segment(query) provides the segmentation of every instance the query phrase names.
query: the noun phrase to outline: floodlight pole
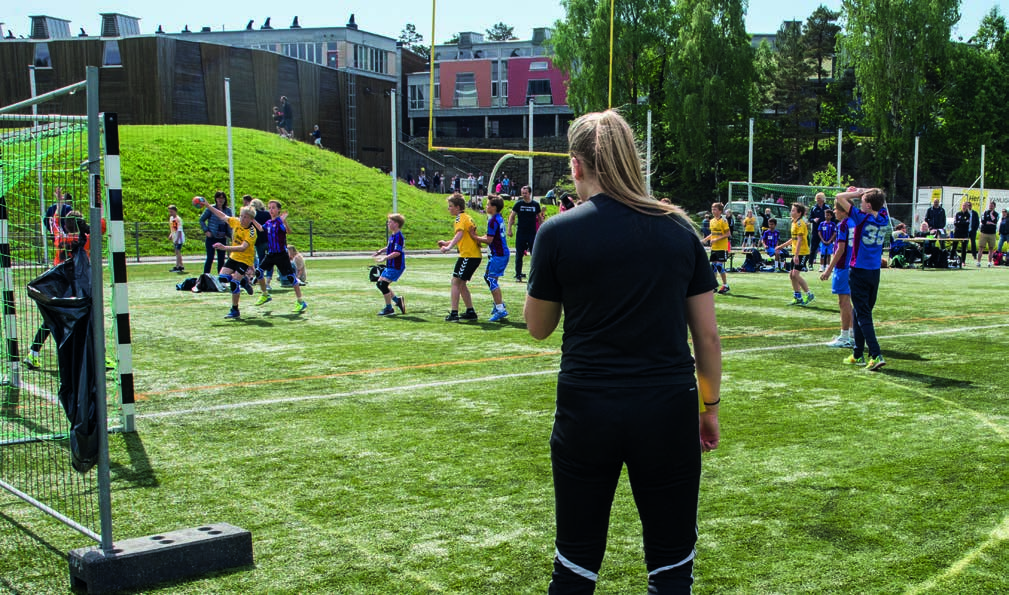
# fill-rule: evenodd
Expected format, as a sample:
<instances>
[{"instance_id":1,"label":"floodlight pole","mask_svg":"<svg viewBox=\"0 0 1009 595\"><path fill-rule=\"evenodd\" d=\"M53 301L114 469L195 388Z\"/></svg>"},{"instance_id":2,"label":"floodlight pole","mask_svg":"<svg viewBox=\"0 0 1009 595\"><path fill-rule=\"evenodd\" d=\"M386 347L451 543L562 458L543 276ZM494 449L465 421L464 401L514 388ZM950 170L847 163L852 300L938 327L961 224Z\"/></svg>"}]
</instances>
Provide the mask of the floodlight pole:
<instances>
[{"instance_id":1,"label":"floodlight pole","mask_svg":"<svg viewBox=\"0 0 1009 595\"><path fill-rule=\"evenodd\" d=\"M230 78L224 78L224 87L226 119L228 154L229 183L231 207L232 213L236 213L235 208L235 189L233 159L233 149L232 126L231 111L230 88Z\"/></svg>"},{"instance_id":2,"label":"floodlight pole","mask_svg":"<svg viewBox=\"0 0 1009 595\"><path fill-rule=\"evenodd\" d=\"M534 129L533 125L534 109L534 99L529 97L528 104L529 111L528 134L528 149L529 153L527 169L528 173L528 185L530 189L530 196L534 196L533 173L533 157L532 153L534 148L533 137Z\"/></svg>"},{"instance_id":3,"label":"floodlight pole","mask_svg":"<svg viewBox=\"0 0 1009 595\"><path fill-rule=\"evenodd\" d=\"M46 235L48 231L45 227L45 214L46 210L45 199L45 191L41 163L36 167L37 175L37 182L39 194L40 220L43 254L43 262L48 263L48 245ZM37 94L35 66L30 64L29 68L30 90L31 96L34 100ZM39 123L37 119L33 121L33 128L35 140L35 150L36 154L40 154L40 136L38 132ZM36 103L32 103L32 115L37 117L38 111L38 107ZM57 205L57 209L61 209L63 205Z\"/></svg>"},{"instance_id":4,"label":"floodlight pole","mask_svg":"<svg viewBox=\"0 0 1009 595\"><path fill-rule=\"evenodd\" d=\"M840 187L842 183L841 181L842 177L841 171L842 153L842 128L838 127L837 148L837 186ZM915 167L916 171L917 171L917 166ZM917 138L916 141L917 144Z\"/></svg>"},{"instance_id":5,"label":"floodlight pole","mask_svg":"<svg viewBox=\"0 0 1009 595\"><path fill-rule=\"evenodd\" d=\"M646 184L646 191L648 196L652 196L651 177L651 161L652 139L652 110L649 108L647 112L646 145L646 170L645 174Z\"/></svg>"},{"instance_id":6,"label":"floodlight pole","mask_svg":"<svg viewBox=\"0 0 1009 595\"><path fill-rule=\"evenodd\" d=\"M980 188L979 208L978 210L981 211L980 205L985 202L984 184L985 172L985 154L986 146L982 144L981 149L981 160L980 179L980 183L979 190Z\"/></svg>"},{"instance_id":7,"label":"floodlight pole","mask_svg":"<svg viewBox=\"0 0 1009 595\"><path fill-rule=\"evenodd\" d=\"M398 141L397 118L397 111L396 106L397 96L395 88L389 90L390 103L391 125L391 154L392 160L391 167L392 189L392 213L398 213L398 190L397 183L398 179L397 164L397 147Z\"/></svg>"},{"instance_id":8,"label":"floodlight pole","mask_svg":"<svg viewBox=\"0 0 1009 595\"><path fill-rule=\"evenodd\" d=\"M918 201L918 179L919 157L919 151L920 135L915 136L914 158L913 179L912 198L913 212L916 212Z\"/></svg>"},{"instance_id":9,"label":"floodlight pole","mask_svg":"<svg viewBox=\"0 0 1009 595\"><path fill-rule=\"evenodd\" d=\"M748 162L747 201L752 201L753 166L754 131L754 125L755 119L751 117L749 120L749 139ZM731 194L729 197L731 201Z\"/></svg>"}]
</instances>

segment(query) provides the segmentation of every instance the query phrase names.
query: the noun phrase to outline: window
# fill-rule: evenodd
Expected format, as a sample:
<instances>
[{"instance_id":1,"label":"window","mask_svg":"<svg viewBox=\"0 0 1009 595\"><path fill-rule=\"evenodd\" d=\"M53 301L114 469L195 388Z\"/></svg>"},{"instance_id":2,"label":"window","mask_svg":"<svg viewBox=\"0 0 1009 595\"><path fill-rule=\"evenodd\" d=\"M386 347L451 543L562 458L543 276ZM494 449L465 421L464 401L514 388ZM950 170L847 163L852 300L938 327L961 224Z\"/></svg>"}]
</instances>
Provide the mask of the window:
<instances>
[{"instance_id":1,"label":"window","mask_svg":"<svg viewBox=\"0 0 1009 595\"><path fill-rule=\"evenodd\" d=\"M460 60L467 59L472 59L473 57L473 51L471 50L459 50L458 56Z\"/></svg>"},{"instance_id":2,"label":"window","mask_svg":"<svg viewBox=\"0 0 1009 595\"><path fill-rule=\"evenodd\" d=\"M530 63L529 71L544 71L549 69L549 63L545 61L538 61Z\"/></svg>"},{"instance_id":3,"label":"window","mask_svg":"<svg viewBox=\"0 0 1009 595\"><path fill-rule=\"evenodd\" d=\"M122 64L121 55L118 46L118 42L115 40L104 41L103 66L121 66Z\"/></svg>"},{"instance_id":4,"label":"window","mask_svg":"<svg viewBox=\"0 0 1009 595\"><path fill-rule=\"evenodd\" d=\"M474 73L460 73L456 75L455 96L455 106L460 107L478 107L477 92Z\"/></svg>"},{"instance_id":5,"label":"window","mask_svg":"<svg viewBox=\"0 0 1009 595\"><path fill-rule=\"evenodd\" d=\"M409 109L425 109L427 106L424 98L426 89L424 85L409 85Z\"/></svg>"},{"instance_id":6,"label":"window","mask_svg":"<svg viewBox=\"0 0 1009 595\"><path fill-rule=\"evenodd\" d=\"M527 87L527 100L531 98L537 104L552 104L552 98L550 80L541 79L543 80L529 80Z\"/></svg>"},{"instance_id":7,"label":"window","mask_svg":"<svg viewBox=\"0 0 1009 595\"><path fill-rule=\"evenodd\" d=\"M34 66L38 68L51 68L51 58L49 52L47 43L36 43L35 47Z\"/></svg>"},{"instance_id":8,"label":"window","mask_svg":"<svg viewBox=\"0 0 1009 595\"><path fill-rule=\"evenodd\" d=\"M338 60L338 51L334 50L328 50L326 54L326 65L331 68L335 69L339 67Z\"/></svg>"}]
</instances>

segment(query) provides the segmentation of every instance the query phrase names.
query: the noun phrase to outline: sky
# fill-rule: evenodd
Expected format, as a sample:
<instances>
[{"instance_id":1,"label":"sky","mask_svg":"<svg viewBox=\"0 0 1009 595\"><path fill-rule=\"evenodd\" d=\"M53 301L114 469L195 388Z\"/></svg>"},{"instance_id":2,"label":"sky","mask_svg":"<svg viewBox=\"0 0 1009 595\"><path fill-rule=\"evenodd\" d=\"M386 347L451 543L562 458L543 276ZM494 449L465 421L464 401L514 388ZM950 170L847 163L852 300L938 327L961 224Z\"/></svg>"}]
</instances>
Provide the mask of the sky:
<instances>
[{"instance_id":1,"label":"sky","mask_svg":"<svg viewBox=\"0 0 1009 595\"><path fill-rule=\"evenodd\" d=\"M246 0L242 2L194 0L175 0L166 3L132 2L120 0L108 0L94 5L76 0L22 0L18 2L6 2L0 13L5 35L9 29L16 35L29 36L30 15L43 15L71 20L71 31L75 36L82 27L90 36L100 33L101 12L116 12L140 18L141 33L154 33L160 24L168 32L179 32L187 25L196 30L208 25L215 30L243 30L251 18L258 29L269 16L273 28L287 28L296 15L302 27L343 26L353 12L361 30L397 38L407 23L413 23L428 44L431 39L431 4L426 0L368 0L359 3L331 2L304 0L289 2ZM435 41L441 43L460 30L482 32L499 22L512 26L519 39L530 39L534 27L548 26L565 15L559 0L515 0L491 2L480 0L439 0L437 6ZM749 33L775 33L783 20L805 20L821 3L834 10L840 9L841 0L750 0L746 18ZM961 20L952 37L967 39L974 34L981 19L994 6L998 6L1003 15L1009 16L1009 0L961 0Z\"/></svg>"}]
</instances>

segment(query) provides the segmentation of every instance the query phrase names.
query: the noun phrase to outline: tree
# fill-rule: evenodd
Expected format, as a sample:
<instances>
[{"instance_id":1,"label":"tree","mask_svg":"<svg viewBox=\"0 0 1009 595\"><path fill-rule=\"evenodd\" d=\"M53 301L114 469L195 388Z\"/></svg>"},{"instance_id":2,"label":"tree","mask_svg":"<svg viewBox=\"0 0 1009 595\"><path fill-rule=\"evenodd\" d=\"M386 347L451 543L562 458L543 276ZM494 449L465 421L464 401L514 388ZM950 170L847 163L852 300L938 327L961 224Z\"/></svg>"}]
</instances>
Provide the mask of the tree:
<instances>
[{"instance_id":1,"label":"tree","mask_svg":"<svg viewBox=\"0 0 1009 595\"><path fill-rule=\"evenodd\" d=\"M563 0L567 15L565 20L557 22L550 42L554 50L554 65L569 74L567 102L576 114L605 109L610 106L628 106L625 112L633 127L640 130L644 120L644 111L636 106L642 98L656 111L662 111L664 104L664 82L672 39L678 28L677 21L667 0L627 0L616 4L612 36L620 42L614 44L612 67L612 95L610 91L610 3L598 0Z\"/></svg>"},{"instance_id":2,"label":"tree","mask_svg":"<svg viewBox=\"0 0 1009 595\"><path fill-rule=\"evenodd\" d=\"M667 83L667 102L666 123L670 127L680 162L695 181L704 181L716 190L721 182L721 172L732 155L730 149L733 142L745 137L748 127L744 125L750 114L749 99L755 75L749 35L744 30L742 0L685 0L676 5L682 24L673 45L670 73Z\"/></svg>"},{"instance_id":3,"label":"tree","mask_svg":"<svg viewBox=\"0 0 1009 595\"><path fill-rule=\"evenodd\" d=\"M938 74L946 67L951 28L959 19L959 0L841 0L847 28L841 42L846 58L854 68L865 125L872 130L874 138L874 166L876 179L893 193L897 190L899 170L910 173L914 137L933 123L939 104Z\"/></svg>"},{"instance_id":4,"label":"tree","mask_svg":"<svg viewBox=\"0 0 1009 595\"><path fill-rule=\"evenodd\" d=\"M975 35L970 38L969 43L974 43L986 50L994 50L1002 43L1006 36L1007 26L1005 18L1000 12L998 6L994 6L983 18Z\"/></svg>"},{"instance_id":5,"label":"tree","mask_svg":"<svg viewBox=\"0 0 1009 595\"><path fill-rule=\"evenodd\" d=\"M816 84L813 89L816 99L813 135L813 163L819 163L819 144L824 100L829 96L824 79L830 76L831 72L827 71L826 66L828 60L833 61L837 37L841 29L837 22L840 17L840 12L831 11L825 5L821 5L807 18L803 32L803 41L806 51L806 58L812 62L815 68Z\"/></svg>"},{"instance_id":6,"label":"tree","mask_svg":"<svg viewBox=\"0 0 1009 595\"><path fill-rule=\"evenodd\" d=\"M814 67L812 61L807 60L800 21L786 21L781 26L776 36L775 70L777 74L773 80L773 105L779 122L782 137L790 141L791 170L787 177L793 182L802 177L801 149L805 146L807 139L813 136L813 130L809 128L809 122L815 119L816 111L816 98L810 80L814 74Z\"/></svg>"},{"instance_id":7,"label":"tree","mask_svg":"<svg viewBox=\"0 0 1009 595\"><path fill-rule=\"evenodd\" d=\"M489 29L486 30L487 38L488 41L508 41L518 39L514 36L513 31L514 27L506 24L502 22L498 22Z\"/></svg>"},{"instance_id":8,"label":"tree","mask_svg":"<svg viewBox=\"0 0 1009 595\"><path fill-rule=\"evenodd\" d=\"M414 53L426 59L430 59L430 47L425 45L423 36L417 30L415 24L408 23L401 32L398 40L402 42L405 47Z\"/></svg>"}]
</instances>

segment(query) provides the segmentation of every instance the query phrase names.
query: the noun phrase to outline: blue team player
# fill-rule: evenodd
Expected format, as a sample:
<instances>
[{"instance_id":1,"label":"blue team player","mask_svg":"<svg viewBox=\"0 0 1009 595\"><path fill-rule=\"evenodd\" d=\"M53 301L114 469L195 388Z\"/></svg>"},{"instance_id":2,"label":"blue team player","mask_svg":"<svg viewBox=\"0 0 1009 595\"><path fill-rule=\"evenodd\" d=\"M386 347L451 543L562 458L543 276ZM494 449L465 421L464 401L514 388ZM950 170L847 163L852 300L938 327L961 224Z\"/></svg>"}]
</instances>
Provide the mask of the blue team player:
<instances>
[{"instance_id":1,"label":"blue team player","mask_svg":"<svg viewBox=\"0 0 1009 595\"><path fill-rule=\"evenodd\" d=\"M281 213L282 205L278 200L269 200L268 205L270 219L261 226L267 236L267 252L256 271L256 275L261 291L261 296L255 305L260 306L272 300L263 272L276 266L282 279L287 280L293 288L296 295L297 302L293 311L299 314L305 311L308 306L302 295L300 284L295 271L291 264L287 249L286 238L288 229L286 224L287 212Z\"/></svg>"},{"instance_id":2,"label":"blue team player","mask_svg":"<svg viewBox=\"0 0 1009 595\"><path fill-rule=\"evenodd\" d=\"M380 317L394 314L393 304L397 306L402 314L406 313L405 297L397 295L391 291L390 284L399 280L405 269L405 259L404 238L401 231L406 219L400 214L394 213L387 216L387 227L389 234L387 246L377 251L372 255L380 262L384 262L386 266L376 283L377 287L383 295L385 302L385 307L377 313Z\"/></svg>"},{"instance_id":3,"label":"blue team player","mask_svg":"<svg viewBox=\"0 0 1009 595\"><path fill-rule=\"evenodd\" d=\"M504 304L499 280L506 270L510 257L510 253L506 240L504 230L504 221L501 215L504 205L502 198L496 196L489 199L486 208L486 212L488 216L487 232L486 236L476 236L474 231L470 231L477 242L489 245L490 254L484 277L484 281L488 284L494 303L494 308L488 321L493 322L503 321L509 315Z\"/></svg>"},{"instance_id":4,"label":"blue team player","mask_svg":"<svg viewBox=\"0 0 1009 595\"><path fill-rule=\"evenodd\" d=\"M767 255L772 259L775 269L784 272L783 263L783 259L777 255L776 249L780 239L780 232L776 229L777 220L773 218L768 220L768 229L763 232L761 238L762 242L765 247Z\"/></svg>"},{"instance_id":5,"label":"blue team player","mask_svg":"<svg viewBox=\"0 0 1009 595\"><path fill-rule=\"evenodd\" d=\"M853 313L854 346L852 354L843 361L849 364L864 365L865 369L872 371L878 370L886 364L876 337L872 315L878 292L883 248L890 220L885 204L885 193L878 188L864 189L849 187L847 191L837 195L836 200L842 203L849 216L852 227L850 232L849 283ZM864 352L867 347L869 354L868 361L864 357ZM859 205L853 204L856 198L860 199Z\"/></svg>"}]
</instances>

